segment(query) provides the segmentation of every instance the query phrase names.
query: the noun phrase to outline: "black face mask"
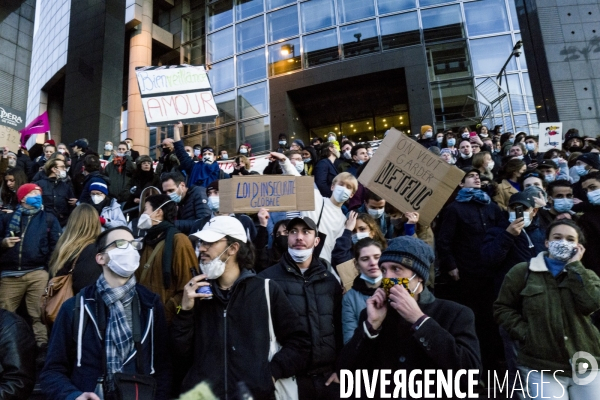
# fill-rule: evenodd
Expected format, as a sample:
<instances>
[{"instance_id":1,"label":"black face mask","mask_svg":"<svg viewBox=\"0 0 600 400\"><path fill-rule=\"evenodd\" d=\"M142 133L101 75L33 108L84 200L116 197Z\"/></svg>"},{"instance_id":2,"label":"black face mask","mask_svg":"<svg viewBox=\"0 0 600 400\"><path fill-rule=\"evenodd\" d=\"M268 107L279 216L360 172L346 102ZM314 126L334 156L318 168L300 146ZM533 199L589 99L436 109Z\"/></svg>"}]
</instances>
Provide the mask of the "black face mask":
<instances>
[{"instance_id":1,"label":"black face mask","mask_svg":"<svg viewBox=\"0 0 600 400\"><path fill-rule=\"evenodd\" d=\"M574 152L580 152L582 150L582 146L573 146L569 147L569 152L573 153Z\"/></svg>"},{"instance_id":2,"label":"black face mask","mask_svg":"<svg viewBox=\"0 0 600 400\"><path fill-rule=\"evenodd\" d=\"M171 153L171 150L168 148L162 148L163 154L167 155Z\"/></svg>"},{"instance_id":3,"label":"black face mask","mask_svg":"<svg viewBox=\"0 0 600 400\"><path fill-rule=\"evenodd\" d=\"M281 235L279 236L274 238L273 244L276 249L280 252L282 253L286 251L288 247L288 236L286 235Z\"/></svg>"}]
</instances>

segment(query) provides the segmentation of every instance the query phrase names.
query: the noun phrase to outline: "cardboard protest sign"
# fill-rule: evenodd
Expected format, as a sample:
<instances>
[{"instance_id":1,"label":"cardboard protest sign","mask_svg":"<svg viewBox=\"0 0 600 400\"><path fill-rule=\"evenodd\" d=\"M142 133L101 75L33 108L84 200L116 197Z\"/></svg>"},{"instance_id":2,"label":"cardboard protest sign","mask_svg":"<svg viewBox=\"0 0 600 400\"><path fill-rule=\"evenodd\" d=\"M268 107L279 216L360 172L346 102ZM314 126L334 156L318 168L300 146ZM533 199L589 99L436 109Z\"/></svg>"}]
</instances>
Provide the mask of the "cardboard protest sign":
<instances>
[{"instance_id":1,"label":"cardboard protest sign","mask_svg":"<svg viewBox=\"0 0 600 400\"><path fill-rule=\"evenodd\" d=\"M397 130L392 128L379 147L377 154L368 164L358 179L364 186L384 199L402 212L420 212L419 224L430 225L446 201L460 182L465 173L459 169L447 163L441 158Z\"/></svg>"},{"instance_id":2,"label":"cardboard protest sign","mask_svg":"<svg viewBox=\"0 0 600 400\"><path fill-rule=\"evenodd\" d=\"M217 107L215 103L206 71L203 66L177 65L176 66L146 67L136 67L136 74L146 121L148 126L160 126L168 124L174 124L180 121L186 124L213 122L218 113Z\"/></svg>"},{"instance_id":3,"label":"cardboard protest sign","mask_svg":"<svg viewBox=\"0 0 600 400\"><path fill-rule=\"evenodd\" d=\"M260 208L266 208L270 211L311 211L315 210L314 197L314 182L313 177L301 177L285 175L248 175L241 177L236 176L231 179L219 180L220 212L229 213L257 213Z\"/></svg>"},{"instance_id":4,"label":"cardboard protest sign","mask_svg":"<svg viewBox=\"0 0 600 400\"><path fill-rule=\"evenodd\" d=\"M7 126L0 125L0 146L3 147L5 146L9 148L9 150L16 153L19 149L20 145L21 134L16 130Z\"/></svg>"},{"instance_id":5,"label":"cardboard protest sign","mask_svg":"<svg viewBox=\"0 0 600 400\"><path fill-rule=\"evenodd\" d=\"M539 132L538 152L545 152L554 149L561 149L564 138L564 133L562 127L562 123L558 122L553 123L539 123L538 133Z\"/></svg>"}]
</instances>

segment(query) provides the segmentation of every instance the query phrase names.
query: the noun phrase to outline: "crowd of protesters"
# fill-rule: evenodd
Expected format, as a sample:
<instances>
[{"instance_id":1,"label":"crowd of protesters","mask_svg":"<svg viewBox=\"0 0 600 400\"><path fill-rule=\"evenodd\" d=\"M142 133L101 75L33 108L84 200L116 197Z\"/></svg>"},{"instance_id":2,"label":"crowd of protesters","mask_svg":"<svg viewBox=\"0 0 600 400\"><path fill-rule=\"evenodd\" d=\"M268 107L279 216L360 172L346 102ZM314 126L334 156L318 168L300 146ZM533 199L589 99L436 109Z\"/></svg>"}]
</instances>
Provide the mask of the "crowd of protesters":
<instances>
[{"instance_id":1,"label":"crowd of protesters","mask_svg":"<svg viewBox=\"0 0 600 400\"><path fill-rule=\"evenodd\" d=\"M83 137L68 145L52 141L13 153L5 147L0 160L0 349L0 390L0 399L27 399L37 380L46 399L94 400L124 398L132 386L157 399L176 398L205 384L218 399L273 399L292 380L299 399L340 399L340 370L480 370L479 390L485 393L487 373L508 374L510 385L518 374L528 377L525 387L543 387L543 393L573 399L594 399L600 391L600 378L584 387L573 381L571 357L582 350L600 361L600 335L595 314L600 307L600 246L594 240L600 236L600 143L574 129L567 131L561 148L540 152L538 137L479 126L437 132L424 125L416 141L466 174L431 225L421 224L418 212L402 212L357 181L375 153L371 143L357 143L332 133L307 143L281 134L264 171L253 171L251 143L241 143L235 156L209 146L184 146L177 124L172 138L164 139L157 161L134 150L131 138L116 144L109 142L97 153ZM225 213L220 210L219 181L258 174L314 177L314 210L280 212L263 208L250 215ZM65 301L53 322L44 317L40 302L54 279L70 275L73 295ZM233 162L233 173L225 173L218 160ZM556 379L545 380L541 370L555 371Z\"/></svg>"}]
</instances>

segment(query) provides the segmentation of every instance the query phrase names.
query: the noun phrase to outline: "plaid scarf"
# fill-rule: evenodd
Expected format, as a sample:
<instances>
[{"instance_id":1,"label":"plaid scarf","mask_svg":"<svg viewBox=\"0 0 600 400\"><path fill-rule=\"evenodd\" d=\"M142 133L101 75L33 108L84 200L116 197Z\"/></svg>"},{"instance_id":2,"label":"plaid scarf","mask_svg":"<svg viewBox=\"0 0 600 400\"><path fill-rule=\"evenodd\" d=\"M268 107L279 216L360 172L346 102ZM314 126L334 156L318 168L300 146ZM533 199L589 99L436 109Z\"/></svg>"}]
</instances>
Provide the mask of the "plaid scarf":
<instances>
[{"instance_id":1,"label":"plaid scarf","mask_svg":"<svg viewBox=\"0 0 600 400\"><path fill-rule=\"evenodd\" d=\"M105 337L105 346L107 357L107 381L112 388L113 375L121 371L124 363L134 350L134 345L132 328L128 325L123 303L131 303L135 290L136 280L134 275L122 286L115 288L111 288L102 274L96 282L96 288L102 299L109 309L109 317Z\"/></svg>"},{"instance_id":2,"label":"plaid scarf","mask_svg":"<svg viewBox=\"0 0 600 400\"><path fill-rule=\"evenodd\" d=\"M117 166L119 174L121 174L124 166L125 166L126 162L126 158L124 157L115 156L113 159L113 164Z\"/></svg>"},{"instance_id":3,"label":"plaid scarf","mask_svg":"<svg viewBox=\"0 0 600 400\"><path fill-rule=\"evenodd\" d=\"M21 232L21 221L22 215L27 215L29 216L37 214L41 209L28 209L22 206L23 205L18 205L11 218L9 224L9 231L17 233Z\"/></svg>"}]
</instances>

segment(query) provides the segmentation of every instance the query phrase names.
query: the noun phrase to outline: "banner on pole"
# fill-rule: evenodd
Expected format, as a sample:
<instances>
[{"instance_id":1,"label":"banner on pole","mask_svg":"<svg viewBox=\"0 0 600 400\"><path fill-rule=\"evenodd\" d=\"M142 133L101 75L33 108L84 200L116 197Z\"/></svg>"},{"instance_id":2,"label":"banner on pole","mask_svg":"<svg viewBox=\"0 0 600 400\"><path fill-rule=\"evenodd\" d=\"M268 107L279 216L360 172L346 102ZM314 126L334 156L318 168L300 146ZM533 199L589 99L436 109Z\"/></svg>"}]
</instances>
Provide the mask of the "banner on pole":
<instances>
[{"instance_id":1,"label":"banner on pole","mask_svg":"<svg viewBox=\"0 0 600 400\"><path fill-rule=\"evenodd\" d=\"M158 67L152 66L136 68L136 74L146 121L148 126L160 126L170 124L175 124L180 121L186 124L213 122L218 113L217 107L215 103L207 73L204 66L177 65L175 66L164 66Z\"/></svg>"}]
</instances>

